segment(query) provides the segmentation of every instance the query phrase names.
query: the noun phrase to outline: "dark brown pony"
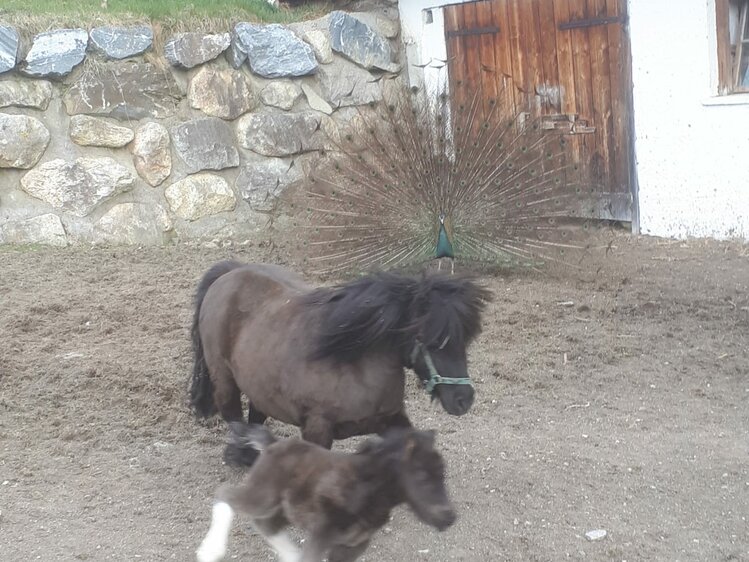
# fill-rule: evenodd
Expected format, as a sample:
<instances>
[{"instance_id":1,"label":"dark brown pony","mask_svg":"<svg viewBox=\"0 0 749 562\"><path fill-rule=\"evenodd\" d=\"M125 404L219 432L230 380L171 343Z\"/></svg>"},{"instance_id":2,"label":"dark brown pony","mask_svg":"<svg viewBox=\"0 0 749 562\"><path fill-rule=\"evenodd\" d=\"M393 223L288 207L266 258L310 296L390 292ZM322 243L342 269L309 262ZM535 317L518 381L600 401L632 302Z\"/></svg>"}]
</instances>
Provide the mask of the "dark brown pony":
<instances>
[{"instance_id":1,"label":"dark brown pony","mask_svg":"<svg viewBox=\"0 0 749 562\"><path fill-rule=\"evenodd\" d=\"M191 402L197 416L210 417L217 409L226 421L242 421L241 392L249 398L249 423L263 423L267 416L301 427L303 438L330 449L333 440L371 433L382 433L388 426L411 426L404 410L404 367L413 368L433 398L438 398L448 414L464 415L473 403L474 391L467 370L466 347L480 331L480 314L490 293L467 279L448 275L434 275L417 278L392 274L375 274L335 287L313 288L291 271L276 265L221 262L212 267L201 280L197 293L192 335L195 360L191 386ZM254 459L234 457L229 447L226 460L250 465Z\"/></svg>"},{"instance_id":2,"label":"dark brown pony","mask_svg":"<svg viewBox=\"0 0 749 562\"><path fill-rule=\"evenodd\" d=\"M366 550L373 535L387 522L394 507L405 502L420 520L443 531L454 523L456 514L447 494L443 459L434 446L434 432L400 428L389 430L382 440L369 440L354 454L329 451L314 444L294 439L277 441L264 426L231 422L232 441L238 448L250 448L261 452L258 460L240 485L222 485L216 493L210 528L196 554L199 562L217 562L225 556L232 520L237 512L249 516L254 527L275 550L282 562L319 562L327 555L328 562L353 562ZM301 553L283 529L290 523L308 533Z\"/></svg>"}]
</instances>

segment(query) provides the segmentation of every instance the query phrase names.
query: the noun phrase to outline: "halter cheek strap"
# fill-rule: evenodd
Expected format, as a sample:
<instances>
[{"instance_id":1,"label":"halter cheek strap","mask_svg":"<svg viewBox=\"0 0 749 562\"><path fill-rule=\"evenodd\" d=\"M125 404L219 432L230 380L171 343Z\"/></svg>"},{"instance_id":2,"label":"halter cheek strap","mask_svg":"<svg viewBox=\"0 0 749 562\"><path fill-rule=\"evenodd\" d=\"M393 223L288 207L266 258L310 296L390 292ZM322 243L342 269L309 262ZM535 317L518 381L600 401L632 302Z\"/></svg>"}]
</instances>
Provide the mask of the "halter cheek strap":
<instances>
[{"instance_id":1,"label":"halter cheek strap","mask_svg":"<svg viewBox=\"0 0 749 562\"><path fill-rule=\"evenodd\" d=\"M424 381L426 390L430 395L438 384L458 385L468 385L473 386L471 379L467 377L453 378L455 377L443 377L439 374L427 349L421 342L417 341L411 354L411 364L414 366L419 353L421 353L430 376L428 380Z\"/></svg>"}]
</instances>

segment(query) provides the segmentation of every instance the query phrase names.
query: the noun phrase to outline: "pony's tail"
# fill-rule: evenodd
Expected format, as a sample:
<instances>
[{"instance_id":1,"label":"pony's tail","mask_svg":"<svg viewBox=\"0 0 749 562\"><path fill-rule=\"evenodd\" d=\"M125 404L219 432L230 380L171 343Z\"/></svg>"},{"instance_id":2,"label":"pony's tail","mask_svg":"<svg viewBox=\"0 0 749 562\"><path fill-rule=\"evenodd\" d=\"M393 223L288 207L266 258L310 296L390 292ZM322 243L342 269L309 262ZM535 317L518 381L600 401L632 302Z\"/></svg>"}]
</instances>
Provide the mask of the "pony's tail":
<instances>
[{"instance_id":1,"label":"pony's tail","mask_svg":"<svg viewBox=\"0 0 749 562\"><path fill-rule=\"evenodd\" d=\"M213 386L205 359L199 326L199 322L201 307L206 294L210 287L218 278L243 264L233 261L223 261L213 266L203 277L199 283L195 298L195 307L191 332L192 345L194 356L194 364L190 387L190 403L196 416L206 418L210 417L216 413L216 407L213 398Z\"/></svg>"},{"instance_id":2,"label":"pony's tail","mask_svg":"<svg viewBox=\"0 0 749 562\"><path fill-rule=\"evenodd\" d=\"M229 444L241 449L251 448L259 452L264 451L267 447L276 442L276 438L272 434L266 426L259 424L247 424L243 422L230 422Z\"/></svg>"}]
</instances>

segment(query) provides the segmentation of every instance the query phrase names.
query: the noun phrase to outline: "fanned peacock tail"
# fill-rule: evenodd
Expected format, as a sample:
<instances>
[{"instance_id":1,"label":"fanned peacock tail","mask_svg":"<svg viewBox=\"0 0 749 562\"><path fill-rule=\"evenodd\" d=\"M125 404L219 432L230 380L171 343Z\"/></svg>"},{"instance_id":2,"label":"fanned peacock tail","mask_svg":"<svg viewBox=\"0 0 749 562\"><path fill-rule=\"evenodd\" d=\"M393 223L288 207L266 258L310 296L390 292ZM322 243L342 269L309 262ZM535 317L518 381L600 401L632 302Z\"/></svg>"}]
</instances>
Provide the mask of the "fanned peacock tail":
<instances>
[{"instance_id":1,"label":"fanned peacock tail","mask_svg":"<svg viewBox=\"0 0 749 562\"><path fill-rule=\"evenodd\" d=\"M343 131L331 136L327 158L311 175L303 198L295 200L297 217L301 208L301 228L296 229L300 250L315 271L330 272L395 269L419 265L437 258L452 258L467 262L536 264L547 261L576 264L600 242L589 234L603 224L594 218L595 206L588 195L595 191L578 180L577 165L566 161L566 137L546 131L543 120L525 113L507 119L497 100L482 101L477 95L470 103L449 105L448 95L427 96L423 90L403 86L392 89L383 101L360 110Z\"/></svg>"}]
</instances>

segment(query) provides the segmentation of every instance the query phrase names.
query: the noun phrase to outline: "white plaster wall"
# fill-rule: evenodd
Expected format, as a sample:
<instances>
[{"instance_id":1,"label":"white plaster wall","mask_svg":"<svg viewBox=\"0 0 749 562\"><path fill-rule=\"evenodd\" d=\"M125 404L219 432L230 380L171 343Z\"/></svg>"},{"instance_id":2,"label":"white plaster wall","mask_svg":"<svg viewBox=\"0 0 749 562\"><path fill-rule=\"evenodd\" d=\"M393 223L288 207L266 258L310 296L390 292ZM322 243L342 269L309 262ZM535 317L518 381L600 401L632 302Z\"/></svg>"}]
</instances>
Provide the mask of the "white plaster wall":
<instances>
[{"instance_id":1,"label":"white plaster wall","mask_svg":"<svg viewBox=\"0 0 749 562\"><path fill-rule=\"evenodd\" d=\"M446 62L447 56L444 27L443 5L461 3L470 0L399 0L399 7L402 37L406 47L406 51L408 62L408 73L410 84L415 85L425 85L435 92L448 91ZM426 14L427 9L431 15L431 22L427 21Z\"/></svg>"},{"instance_id":2,"label":"white plaster wall","mask_svg":"<svg viewBox=\"0 0 749 562\"><path fill-rule=\"evenodd\" d=\"M714 0L679 0L677 10L673 0L629 0L634 96L635 146L639 187L640 228L642 233L672 237L749 238L749 95L717 97L717 72Z\"/></svg>"}]
</instances>

